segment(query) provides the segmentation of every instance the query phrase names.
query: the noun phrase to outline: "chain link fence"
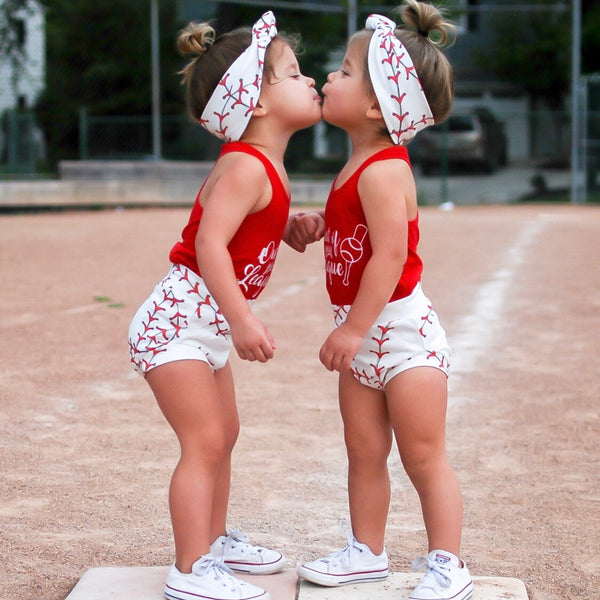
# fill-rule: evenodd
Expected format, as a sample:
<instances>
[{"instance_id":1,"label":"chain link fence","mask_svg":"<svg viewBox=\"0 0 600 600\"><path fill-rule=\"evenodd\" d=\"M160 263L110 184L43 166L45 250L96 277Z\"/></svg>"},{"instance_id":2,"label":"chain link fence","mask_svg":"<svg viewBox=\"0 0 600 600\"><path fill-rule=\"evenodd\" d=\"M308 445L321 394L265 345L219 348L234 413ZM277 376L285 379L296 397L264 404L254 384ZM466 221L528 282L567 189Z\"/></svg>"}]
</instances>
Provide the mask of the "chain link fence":
<instances>
[{"instance_id":1,"label":"chain link fence","mask_svg":"<svg viewBox=\"0 0 600 600\"><path fill-rule=\"evenodd\" d=\"M495 121L480 136L479 142L485 146L481 160L474 160L452 137L452 132L442 128L439 154L433 156L425 151L426 129L409 147L411 158L421 174L434 177L490 173L513 168L516 177L532 177L530 169L536 169L536 179L524 182L521 188L542 194L548 191L545 170L564 173L561 179L565 200L569 197L571 118L570 112L544 111L481 111L481 106L461 104L457 112L463 115L481 112L479 128L486 119ZM79 160L110 160L147 161L157 159L175 161L213 161L219 154L220 142L184 115L161 117L161 139L162 157L153 156L152 116L96 116L82 110L79 116ZM6 111L0 118L0 178L35 178L45 159L44 137L31 112ZM300 132L292 139L286 158L290 174L313 178L336 172L347 155L347 139L331 126L321 126ZM586 79L580 117L582 121L577 170L585 184L583 201L598 201L600 180L600 76Z\"/></svg>"}]
</instances>

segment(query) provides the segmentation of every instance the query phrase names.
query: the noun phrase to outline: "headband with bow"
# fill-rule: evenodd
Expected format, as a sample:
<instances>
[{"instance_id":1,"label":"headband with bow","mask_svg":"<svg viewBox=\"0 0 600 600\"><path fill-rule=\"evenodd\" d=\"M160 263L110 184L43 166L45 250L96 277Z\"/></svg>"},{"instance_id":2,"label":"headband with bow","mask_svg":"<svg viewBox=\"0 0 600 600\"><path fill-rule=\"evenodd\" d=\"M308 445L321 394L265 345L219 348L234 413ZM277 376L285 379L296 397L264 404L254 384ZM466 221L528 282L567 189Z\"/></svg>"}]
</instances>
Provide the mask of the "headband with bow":
<instances>
[{"instance_id":1,"label":"headband with bow","mask_svg":"<svg viewBox=\"0 0 600 600\"><path fill-rule=\"evenodd\" d=\"M405 47L395 34L396 23L381 15L371 14L366 21L366 29L374 30L368 49L368 63L370 78L386 125L394 144L405 145L422 129L434 124L434 119L411 58Z\"/></svg>"},{"instance_id":2,"label":"headband with bow","mask_svg":"<svg viewBox=\"0 0 600 600\"><path fill-rule=\"evenodd\" d=\"M250 45L231 65L218 84L205 107L200 119L200 124L206 128L209 132L229 142L239 140L244 132L252 115L261 92L265 54L268 45L277 34L276 21L273 13L269 10L252 26L252 40Z\"/></svg>"}]
</instances>

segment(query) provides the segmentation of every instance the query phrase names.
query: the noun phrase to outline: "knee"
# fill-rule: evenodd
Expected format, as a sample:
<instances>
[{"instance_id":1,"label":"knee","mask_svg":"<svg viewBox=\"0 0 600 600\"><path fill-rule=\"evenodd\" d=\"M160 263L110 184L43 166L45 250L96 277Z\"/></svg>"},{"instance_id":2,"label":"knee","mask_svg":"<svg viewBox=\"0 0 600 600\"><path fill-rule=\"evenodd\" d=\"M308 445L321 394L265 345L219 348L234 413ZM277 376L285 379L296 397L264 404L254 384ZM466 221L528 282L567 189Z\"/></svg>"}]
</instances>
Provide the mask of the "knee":
<instances>
[{"instance_id":1,"label":"knee","mask_svg":"<svg viewBox=\"0 0 600 600\"><path fill-rule=\"evenodd\" d=\"M349 464L353 467L360 467L363 465L370 469L379 468L387 468L387 461L391 448L391 436L389 438L383 437L378 439L374 438L357 438L346 434L345 439L346 447Z\"/></svg>"},{"instance_id":2,"label":"knee","mask_svg":"<svg viewBox=\"0 0 600 600\"><path fill-rule=\"evenodd\" d=\"M436 451L433 447L428 450L417 451L401 454L402 463L409 478L417 487L430 481L435 480L440 473L450 469L446 454L444 450Z\"/></svg>"},{"instance_id":3,"label":"knee","mask_svg":"<svg viewBox=\"0 0 600 600\"><path fill-rule=\"evenodd\" d=\"M214 426L203 429L185 437L186 438L180 438L181 452L182 459L185 461L205 463L207 465L220 465L224 459L228 457L231 453L236 440L238 430Z\"/></svg>"}]
</instances>

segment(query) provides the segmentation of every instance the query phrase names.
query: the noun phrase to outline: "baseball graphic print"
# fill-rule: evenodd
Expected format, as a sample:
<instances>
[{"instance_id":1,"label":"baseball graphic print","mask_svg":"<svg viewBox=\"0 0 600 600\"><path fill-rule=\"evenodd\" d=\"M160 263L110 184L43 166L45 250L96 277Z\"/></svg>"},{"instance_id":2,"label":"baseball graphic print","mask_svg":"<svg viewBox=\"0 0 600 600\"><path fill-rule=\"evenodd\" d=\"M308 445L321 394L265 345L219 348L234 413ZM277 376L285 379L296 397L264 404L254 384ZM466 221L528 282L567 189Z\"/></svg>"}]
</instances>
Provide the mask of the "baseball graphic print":
<instances>
[{"instance_id":1,"label":"baseball graphic print","mask_svg":"<svg viewBox=\"0 0 600 600\"><path fill-rule=\"evenodd\" d=\"M341 284L346 287L350 285L350 277L352 266L356 263L360 261L364 254L364 242L368 232L368 229L366 225L360 223L356 225L353 235L339 240L339 235L337 231L327 230L324 239L325 247L326 269L329 282L333 284L333 278L337 276L341 278Z\"/></svg>"}]
</instances>

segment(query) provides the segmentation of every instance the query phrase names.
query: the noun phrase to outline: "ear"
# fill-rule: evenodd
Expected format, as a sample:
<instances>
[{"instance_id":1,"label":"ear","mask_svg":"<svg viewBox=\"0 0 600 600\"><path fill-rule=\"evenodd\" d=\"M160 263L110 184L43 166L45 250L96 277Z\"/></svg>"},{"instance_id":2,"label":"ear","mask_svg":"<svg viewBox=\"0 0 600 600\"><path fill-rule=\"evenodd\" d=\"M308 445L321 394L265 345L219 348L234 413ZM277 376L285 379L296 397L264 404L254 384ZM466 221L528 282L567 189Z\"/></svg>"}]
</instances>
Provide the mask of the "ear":
<instances>
[{"instance_id":1,"label":"ear","mask_svg":"<svg viewBox=\"0 0 600 600\"><path fill-rule=\"evenodd\" d=\"M383 116L378 102L375 100L371 106L367 109L366 114L366 118L372 120L383 120Z\"/></svg>"},{"instance_id":2,"label":"ear","mask_svg":"<svg viewBox=\"0 0 600 600\"><path fill-rule=\"evenodd\" d=\"M253 112L252 113L252 117L262 117L266 116L268 111L267 110L266 106L258 100L255 108Z\"/></svg>"}]
</instances>

